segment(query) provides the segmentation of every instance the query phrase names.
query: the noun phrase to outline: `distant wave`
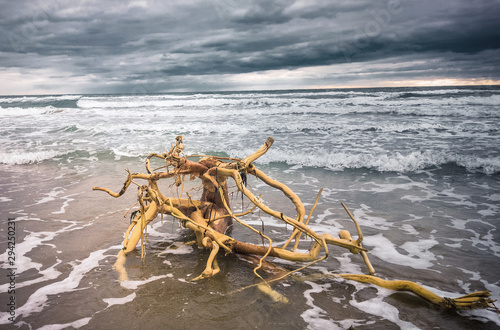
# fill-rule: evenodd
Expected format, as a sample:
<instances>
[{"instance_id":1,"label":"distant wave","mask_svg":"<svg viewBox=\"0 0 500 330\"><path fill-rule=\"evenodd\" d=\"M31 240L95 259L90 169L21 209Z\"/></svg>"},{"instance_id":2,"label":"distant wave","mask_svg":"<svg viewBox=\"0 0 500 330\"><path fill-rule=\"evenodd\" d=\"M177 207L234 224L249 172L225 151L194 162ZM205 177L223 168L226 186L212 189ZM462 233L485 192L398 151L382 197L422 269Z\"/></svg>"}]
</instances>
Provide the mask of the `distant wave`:
<instances>
[{"instance_id":1,"label":"distant wave","mask_svg":"<svg viewBox=\"0 0 500 330\"><path fill-rule=\"evenodd\" d=\"M266 113L276 112L281 113L324 113L337 114L360 113L391 113L404 115L427 116L475 116L500 117L500 112L493 106L500 106L500 94L483 93L484 95L462 93L455 96L448 94L421 94L417 92L381 92L377 93L345 92L330 92L334 94L316 93L281 94L205 94L177 95L165 94L161 95L119 96L85 96L78 99L76 105L82 109L104 109L108 110L119 109L158 111L176 111L180 108L191 111L202 111L209 110L218 112L239 110L240 111L262 111ZM480 110L473 106L483 106Z\"/></svg>"},{"instance_id":2,"label":"distant wave","mask_svg":"<svg viewBox=\"0 0 500 330\"><path fill-rule=\"evenodd\" d=\"M56 96L18 96L4 97L0 97L0 103L16 103L47 102L59 101L68 100L78 100L82 95L58 95Z\"/></svg>"},{"instance_id":3,"label":"distant wave","mask_svg":"<svg viewBox=\"0 0 500 330\"><path fill-rule=\"evenodd\" d=\"M44 107L28 107L24 108L20 107L8 107L6 108L0 107L0 117L5 116L17 116L38 115L42 115L56 113L64 111L63 109L60 109L53 106L46 106Z\"/></svg>"},{"instance_id":4,"label":"distant wave","mask_svg":"<svg viewBox=\"0 0 500 330\"><path fill-rule=\"evenodd\" d=\"M393 97L389 97L384 100L376 102L379 104L386 102L389 104L400 104L403 102L410 105L421 105L425 104L444 105L449 105L453 104L462 105L500 105L500 94L487 94L480 96L469 94L449 94L451 93L436 94L440 97L429 97L432 95L426 94L420 94L413 92L408 93L402 93Z\"/></svg>"},{"instance_id":5,"label":"distant wave","mask_svg":"<svg viewBox=\"0 0 500 330\"><path fill-rule=\"evenodd\" d=\"M0 97L0 115L4 128L0 162L4 164L30 164L58 158L87 164L91 157L111 161L130 158L141 158L153 151L160 152L169 147L171 138L183 134L191 146L198 148L197 153L226 152L236 157L243 157L255 151L254 141L270 136L279 141L260 162L276 162L337 170L365 168L381 171L410 172L453 164L469 171L491 174L499 172L500 163L496 146L500 129L497 124L500 114L500 89L466 89L459 88L427 89L382 89L350 90L235 92L126 95L89 95ZM478 156L466 155L474 151Z\"/></svg>"},{"instance_id":6,"label":"distant wave","mask_svg":"<svg viewBox=\"0 0 500 330\"><path fill-rule=\"evenodd\" d=\"M22 108L45 107L49 106L57 108L77 108L77 101L82 95L58 95L56 96L27 96L5 97L0 97L0 106L7 108L15 107Z\"/></svg>"}]
</instances>

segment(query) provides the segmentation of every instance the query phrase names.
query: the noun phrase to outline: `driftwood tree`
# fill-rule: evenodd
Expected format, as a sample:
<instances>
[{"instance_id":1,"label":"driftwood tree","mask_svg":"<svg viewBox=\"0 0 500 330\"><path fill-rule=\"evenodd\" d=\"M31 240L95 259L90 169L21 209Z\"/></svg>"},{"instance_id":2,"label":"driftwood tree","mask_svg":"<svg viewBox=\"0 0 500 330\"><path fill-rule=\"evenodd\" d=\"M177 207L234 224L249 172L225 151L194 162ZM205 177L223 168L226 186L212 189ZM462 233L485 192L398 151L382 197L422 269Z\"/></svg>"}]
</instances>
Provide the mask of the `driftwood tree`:
<instances>
[{"instance_id":1,"label":"driftwood tree","mask_svg":"<svg viewBox=\"0 0 500 330\"><path fill-rule=\"evenodd\" d=\"M175 143L167 153L161 154L151 153L146 160L146 173L130 173L127 169L128 175L122 189L117 194L106 188L96 187L92 189L104 191L114 197L121 197L132 183L139 187L137 197L139 208L125 234L123 248L119 253L114 267L120 275L120 280L128 279L125 268L126 254L135 249L140 240L143 257L145 246L144 242L147 225L161 214L171 215L179 220L184 227L194 231L197 245L210 250L205 270L194 280L211 277L221 271L216 260L220 252L241 254L258 256L258 264L253 271L263 281L255 286L276 300L285 302L288 300L272 289L270 284L306 267L326 259L329 255L328 245L333 245L348 249L352 253L361 255L370 275L344 274L337 274L333 276L361 282L371 283L389 289L412 292L434 304L449 308L481 308L494 307L489 291L476 292L454 299L440 297L413 282L405 281L390 281L374 276L375 272L367 256L368 250L362 247L363 236L359 224L342 202L343 207L353 221L357 231L358 239L353 239L347 230L340 231L337 238L329 234L318 234L309 227L308 223L320 197L321 190L306 219L305 209L299 197L287 186L270 178L256 167L253 162L266 153L274 142L273 138L268 138L262 147L252 154L242 159L201 155L185 156L182 136L178 136ZM256 207L269 215L295 228L283 247L274 246L272 239L260 231L245 223L241 218L252 212ZM296 214L294 218L269 207L246 186L247 175L253 175L268 185L281 191L295 206ZM302 268L265 279L257 272L263 267L264 260L269 257L306 263ZM234 221L250 229L267 241L267 245L259 245L242 242L228 235L233 226ZM233 180L238 191L254 206L249 211L234 214L229 204L228 179ZM167 179L174 180L174 184L182 189L180 196L176 198L163 195L159 188L158 181ZM188 191L182 193L187 175L192 180L197 178L201 180L202 191L201 198L194 200ZM296 252L302 233L315 241L307 253ZM166 161L166 165L151 171L150 162L151 158L159 158ZM137 180L143 180L146 184L138 185ZM196 162L189 158L200 158ZM287 247L294 241L293 247Z\"/></svg>"}]
</instances>

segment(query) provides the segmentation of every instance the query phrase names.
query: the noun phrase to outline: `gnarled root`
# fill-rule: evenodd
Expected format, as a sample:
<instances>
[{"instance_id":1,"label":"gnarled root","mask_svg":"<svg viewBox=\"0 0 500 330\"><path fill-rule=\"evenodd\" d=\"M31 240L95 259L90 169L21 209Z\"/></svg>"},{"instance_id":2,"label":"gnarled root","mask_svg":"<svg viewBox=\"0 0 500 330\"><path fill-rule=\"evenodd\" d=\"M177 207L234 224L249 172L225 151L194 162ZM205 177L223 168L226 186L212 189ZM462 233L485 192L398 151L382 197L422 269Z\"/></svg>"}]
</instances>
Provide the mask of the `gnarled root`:
<instances>
[{"instance_id":1,"label":"gnarled root","mask_svg":"<svg viewBox=\"0 0 500 330\"><path fill-rule=\"evenodd\" d=\"M219 250L219 245L206 236L203 240L203 246L208 249L211 249L210 255L207 261L206 267L202 274L192 280L192 281L196 281L201 279L210 277L216 275L220 270L216 257Z\"/></svg>"},{"instance_id":2,"label":"gnarled root","mask_svg":"<svg viewBox=\"0 0 500 330\"><path fill-rule=\"evenodd\" d=\"M352 238L347 230L340 231L338 239L327 233L320 234L307 225L321 194L321 189L306 220L305 208L298 195L284 184L272 179L256 168L253 162L266 153L273 143L274 139L268 138L263 146L249 156L242 159L201 155L195 157L202 157L199 161L190 161L183 151L184 147L182 136L178 136L170 151L164 154L150 154L146 161L147 174L129 172L120 192L114 192L106 188L96 187L92 189L103 191L116 198L122 196L131 184L139 186L137 196L139 208L125 234L123 248L118 254L114 267L119 274L121 281L127 280L127 274L124 266L127 253L135 249L136 245L141 242L141 257L145 258L146 226L160 214L170 215L179 220L184 227L195 232L197 246L211 250L205 269L195 280L211 277L220 271L217 261L218 252L254 255L258 263L253 272L260 280L256 283L240 290L255 286L276 301L287 302L286 298L272 289L270 284L326 259L329 255L328 246L332 245L347 249L352 253L361 255L370 274L376 273L367 256L368 250L362 246L363 236L359 224L345 204L342 205L356 227L357 239ZM360 275L342 274L332 276L376 285L394 290L411 292L434 304L447 308L458 309L494 307L489 291L477 292L453 299L440 297L419 285L409 281L389 281L370 275ZM281 248L276 246L270 238L264 234L264 230L257 230L239 218L253 212L255 208L293 227L293 233ZM252 175L269 186L282 192L295 207L296 217L291 217L268 206L247 187L247 175ZM306 262L307 264L295 270L282 272L265 279L260 276L258 271L264 268L266 257L272 257L290 261ZM268 242L267 246L251 244L239 241L227 235L233 225L233 221L253 231ZM253 205L252 209L235 215L230 207L229 199L230 187L227 182L230 178L234 181L236 189ZM183 198L184 181L187 174L192 179L197 178L201 180L201 197L197 199L185 192L187 198ZM163 196L157 182L162 179L175 179L173 186L182 188L177 198ZM312 247L305 253L296 252L300 241L301 233L313 239ZM167 164L151 171L149 160L153 157L163 159ZM287 246L292 240L296 240L292 250L286 250ZM146 180L148 184L140 185L133 180Z\"/></svg>"},{"instance_id":3,"label":"gnarled root","mask_svg":"<svg viewBox=\"0 0 500 330\"><path fill-rule=\"evenodd\" d=\"M336 276L355 281L374 284L381 287L398 291L406 291L411 292L436 305L449 309L465 309L488 308L493 308L494 301L490 299L491 293L488 291L479 291L454 299L445 297L441 297L424 288L418 284L410 281L398 280L385 280L375 276L350 274L338 274Z\"/></svg>"},{"instance_id":4,"label":"gnarled root","mask_svg":"<svg viewBox=\"0 0 500 330\"><path fill-rule=\"evenodd\" d=\"M239 255L238 257L256 266L261 270L267 274L271 276L265 279L261 279L262 282L256 284L258 290L265 294L269 296L273 301L283 303L287 303L290 301L284 296L276 291L271 287L270 283L283 278L288 272L284 269L272 263L257 257L253 255Z\"/></svg>"},{"instance_id":5,"label":"gnarled root","mask_svg":"<svg viewBox=\"0 0 500 330\"><path fill-rule=\"evenodd\" d=\"M259 290L269 296L273 301L283 303L288 303L289 301L286 297L282 295L278 292L273 289L272 288L268 283L264 282L261 283L256 286Z\"/></svg>"},{"instance_id":6,"label":"gnarled root","mask_svg":"<svg viewBox=\"0 0 500 330\"><path fill-rule=\"evenodd\" d=\"M128 275L125 267L124 266L126 262L126 254L124 250L123 249L117 254L117 258L115 263L113 267L117 272L119 276L119 280L120 282L127 281L128 279Z\"/></svg>"}]
</instances>

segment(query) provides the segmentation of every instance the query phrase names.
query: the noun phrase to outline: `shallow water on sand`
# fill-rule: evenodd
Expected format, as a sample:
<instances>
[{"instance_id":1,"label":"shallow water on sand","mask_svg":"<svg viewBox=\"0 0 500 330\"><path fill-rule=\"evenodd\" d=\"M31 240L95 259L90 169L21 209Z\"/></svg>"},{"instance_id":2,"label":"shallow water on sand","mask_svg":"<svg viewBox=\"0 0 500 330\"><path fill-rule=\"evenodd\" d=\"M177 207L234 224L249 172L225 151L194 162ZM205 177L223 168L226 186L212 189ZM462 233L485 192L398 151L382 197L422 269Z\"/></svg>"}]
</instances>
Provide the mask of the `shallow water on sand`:
<instances>
[{"instance_id":1,"label":"shallow water on sand","mask_svg":"<svg viewBox=\"0 0 500 330\"><path fill-rule=\"evenodd\" d=\"M288 304L277 303L251 285L258 283L252 260L230 255L219 257L221 272L212 278L196 282L190 281L202 272L209 252L184 244L194 238L171 217L157 218L148 229L145 259L142 263L140 247L126 258L129 280L120 283L113 266L129 222L130 212L124 216L137 199L133 186L118 200L100 191L91 191L94 185L121 190L127 170L144 173L144 159L150 152L164 153L178 134L184 135L185 154L209 154L243 158L258 149L269 135L276 139L271 149L254 164L298 194L309 213L319 190L324 189L309 226L317 232L335 235L345 228L356 238L355 227L340 204L344 201L361 225L369 257L379 277L415 281L439 295L453 298L477 291L490 290L494 299L500 298L500 232L500 129L500 88L488 86L480 87L240 92L159 94L151 95L77 95L0 97L0 320L0 329L22 329L215 328L382 329L390 328L500 329L500 316L492 310L451 312L432 306L418 297L332 277L333 273L368 273L361 257L338 247L331 247L329 258L272 285L274 289L289 300ZM272 238L276 246L286 241L292 229L262 213L256 212L243 219ZM282 194L250 176L248 186L272 208L294 218L294 207ZM261 243L261 238L237 225L231 234L240 241ZM269 262L289 271L299 268L302 264L268 258ZM160 186L166 196L176 196L180 193L167 182ZM231 194L233 211L242 210L241 195ZM298 248L306 252L311 245L311 240L304 240ZM16 247L9 250L8 237L15 237Z\"/></svg>"},{"instance_id":2,"label":"shallow water on sand","mask_svg":"<svg viewBox=\"0 0 500 330\"><path fill-rule=\"evenodd\" d=\"M257 283L251 262L232 255L219 258L221 272L212 278L196 282L189 281L203 272L208 252L182 244L193 239L188 231L179 228L178 222L170 217L158 218L148 229L147 256L142 264L139 249L128 256L126 265L129 281L120 283L112 267L129 220L123 216L135 199L133 190L118 199L91 190L91 186L105 186L117 191L127 174L118 170L115 162L102 163L90 174L69 168L62 172L49 164L2 167L2 218L16 218L16 328L26 329L101 328L206 328L210 327L231 328L367 328L500 328L500 322L496 313L489 311L446 312L408 293L398 293L368 285L317 275L340 273L367 273L361 257L347 253L344 249L331 247L329 259L273 285L274 289L289 299L289 304L276 303L254 287L238 292L242 288ZM338 233L340 229L356 230L339 203L345 202L360 222L365 238L364 242L378 275L384 278L413 280L444 296L455 297L474 291L488 289L496 299L500 296L498 270L500 250L497 222L500 185L497 178L463 172L459 184L449 171L456 173L457 168L443 168L411 174L375 173L369 170L330 172L319 169L291 167L278 163L259 166L271 176L278 176L300 195L308 212L320 187L325 188L310 225L317 232ZM246 220L272 237L276 244L285 241L291 229L263 215L256 214ZM293 215L293 207L275 191L267 189L250 177L249 184L256 191L263 192L265 202ZM241 240L259 242L259 238L236 226L232 236ZM275 264L288 270L297 269L299 264L271 259ZM0 301L9 301L5 283L1 282ZM236 211L241 207L240 195L231 200ZM310 239L300 246L306 250L311 244ZM2 312L2 323L6 324L6 314ZM0 256L5 264L6 253Z\"/></svg>"}]
</instances>

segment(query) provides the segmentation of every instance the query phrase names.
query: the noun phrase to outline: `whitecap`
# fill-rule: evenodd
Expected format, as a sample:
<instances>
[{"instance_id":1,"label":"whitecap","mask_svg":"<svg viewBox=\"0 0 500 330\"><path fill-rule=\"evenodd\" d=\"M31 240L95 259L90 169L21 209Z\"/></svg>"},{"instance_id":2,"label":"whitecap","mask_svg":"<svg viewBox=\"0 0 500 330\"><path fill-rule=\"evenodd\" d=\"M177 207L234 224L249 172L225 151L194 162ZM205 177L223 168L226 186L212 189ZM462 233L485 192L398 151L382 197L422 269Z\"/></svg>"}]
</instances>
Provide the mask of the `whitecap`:
<instances>
[{"instance_id":1,"label":"whitecap","mask_svg":"<svg viewBox=\"0 0 500 330\"><path fill-rule=\"evenodd\" d=\"M4 97L0 98L0 103L22 103L43 102L47 102L67 100L77 100L82 96L80 95L49 95L47 96L24 96L8 97Z\"/></svg>"},{"instance_id":2,"label":"whitecap","mask_svg":"<svg viewBox=\"0 0 500 330\"><path fill-rule=\"evenodd\" d=\"M13 150L8 152L0 152L0 163L8 165L32 164L41 162L45 160L49 160L67 154L67 152L63 152L55 150L51 150L31 152L22 150Z\"/></svg>"},{"instance_id":3,"label":"whitecap","mask_svg":"<svg viewBox=\"0 0 500 330\"><path fill-rule=\"evenodd\" d=\"M314 150L314 154L305 149L301 152L292 152L283 149L275 148L268 151L264 157L258 159L255 163L267 164L273 162L282 162L292 165L299 165L313 167L321 167L336 171L348 169L368 168L383 172L398 172L403 173L410 172L414 172L425 169L452 163L463 167L472 172L482 172L486 174L493 174L500 171L500 157L485 157L470 155L461 155L444 151L414 151L405 154L398 152L384 153L334 152L323 150ZM240 148L236 150L228 150L228 154L232 157L241 158L247 154L251 154L253 149Z\"/></svg>"},{"instance_id":4,"label":"whitecap","mask_svg":"<svg viewBox=\"0 0 500 330\"><path fill-rule=\"evenodd\" d=\"M23 116L43 115L50 114L59 113L65 110L51 106L47 106L45 107L30 107L26 108L12 107L4 108L0 107L0 117L6 117L4 118Z\"/></svg>"}]
</instances>

